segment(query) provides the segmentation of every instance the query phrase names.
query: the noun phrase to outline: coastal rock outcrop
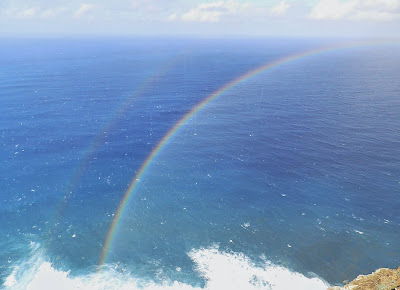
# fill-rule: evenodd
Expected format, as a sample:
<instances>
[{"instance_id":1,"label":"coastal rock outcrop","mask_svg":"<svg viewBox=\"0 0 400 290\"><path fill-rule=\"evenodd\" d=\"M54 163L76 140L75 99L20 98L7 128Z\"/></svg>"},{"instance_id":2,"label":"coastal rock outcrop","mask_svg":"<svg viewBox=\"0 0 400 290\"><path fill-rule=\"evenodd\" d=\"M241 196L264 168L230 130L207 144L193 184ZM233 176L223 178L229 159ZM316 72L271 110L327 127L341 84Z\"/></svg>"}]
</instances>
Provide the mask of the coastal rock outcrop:
<instances>
[{"instance_id":1,"label":"coastal rock outcrop","mask_svg":"<svg viewBox=\"0 0 400 290\"><path fill-rule=\"evenodd\" d=\"M382 268L377 270L373 273L368 275L360 275L355 279L342 287L336 286L328 288L328 290L400 290L400 267L397 269L392 269Z\"/></svg>"}]
</instances>

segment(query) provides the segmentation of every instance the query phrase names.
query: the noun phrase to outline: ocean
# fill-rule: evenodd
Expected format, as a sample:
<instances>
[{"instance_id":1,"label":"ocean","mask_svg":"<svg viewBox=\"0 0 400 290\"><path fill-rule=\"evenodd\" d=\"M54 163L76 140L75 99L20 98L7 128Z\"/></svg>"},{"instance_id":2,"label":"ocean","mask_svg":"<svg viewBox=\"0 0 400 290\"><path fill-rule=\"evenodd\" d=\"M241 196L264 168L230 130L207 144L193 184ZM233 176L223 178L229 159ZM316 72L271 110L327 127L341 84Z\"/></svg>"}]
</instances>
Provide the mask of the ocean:
<instances>
[{"instance_id":1,"label":"ocean","mask_svg":"<svg viewBox=\"0 0 400 290\"><path fill-rule=\"evenodd\" d=\"M0 49L0 200L0 286L5 289L324 289L383 267L397 268L400 264L400 51L398 43L328 39L290 39L161 37L105 38L38 39L2 39Z\"/></svg>"}]
</instances>

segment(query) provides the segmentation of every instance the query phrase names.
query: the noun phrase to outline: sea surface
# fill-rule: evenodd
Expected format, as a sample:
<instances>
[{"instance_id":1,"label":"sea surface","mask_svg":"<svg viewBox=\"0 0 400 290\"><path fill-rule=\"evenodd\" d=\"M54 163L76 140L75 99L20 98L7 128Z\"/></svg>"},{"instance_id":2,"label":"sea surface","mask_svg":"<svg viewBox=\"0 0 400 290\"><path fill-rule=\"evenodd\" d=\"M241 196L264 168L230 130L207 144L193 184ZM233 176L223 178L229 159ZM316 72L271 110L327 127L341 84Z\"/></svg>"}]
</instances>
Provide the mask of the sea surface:
<instances>
[{"instance_id":1,"label":"sea surface","mask_svg":"<svg viewBox=\"0 0 400 290\"><path fill-rule=\"evenodd\" d=\"M339 40L285 39L237 39L151 38L0 39L0 287L7 289L325 289L382 267L399 267L400 261L400 45L395 43L370 41L355 43ZM119 215L118 210L126 193L128 198ZM174 132L163 138L186 115ZM195 106L214 94L201 108ZM255 71L262 66L277 61L274 65ZM112 237L107 249L107 233ZM135 189L127 191L132 182ZM148 165L140 172L147 159Z\"/></svg>"}]
</instances>

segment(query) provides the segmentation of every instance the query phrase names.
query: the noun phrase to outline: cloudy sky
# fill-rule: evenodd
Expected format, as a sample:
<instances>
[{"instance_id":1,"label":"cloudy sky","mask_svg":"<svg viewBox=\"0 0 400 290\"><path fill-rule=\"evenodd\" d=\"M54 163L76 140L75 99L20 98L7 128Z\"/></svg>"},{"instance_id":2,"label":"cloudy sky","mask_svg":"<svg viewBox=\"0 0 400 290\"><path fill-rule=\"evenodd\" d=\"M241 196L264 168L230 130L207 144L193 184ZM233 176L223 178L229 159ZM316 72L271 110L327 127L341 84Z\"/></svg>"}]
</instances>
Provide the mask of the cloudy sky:
<instances>
[{"instance_id":1,"label":"cloudy sky","mask_svg":"<svg viewBox=\"0 0 400 290\"><path fill-rule=\"evenodd\" d=\"M0 35L13 36L62 35L135 35L139 34L152 35L231 35L266 36L349 37L400 37L400 0L304 0L300 1L286 0L175 0L0 0Z\"/></svg>"}]
</instances>

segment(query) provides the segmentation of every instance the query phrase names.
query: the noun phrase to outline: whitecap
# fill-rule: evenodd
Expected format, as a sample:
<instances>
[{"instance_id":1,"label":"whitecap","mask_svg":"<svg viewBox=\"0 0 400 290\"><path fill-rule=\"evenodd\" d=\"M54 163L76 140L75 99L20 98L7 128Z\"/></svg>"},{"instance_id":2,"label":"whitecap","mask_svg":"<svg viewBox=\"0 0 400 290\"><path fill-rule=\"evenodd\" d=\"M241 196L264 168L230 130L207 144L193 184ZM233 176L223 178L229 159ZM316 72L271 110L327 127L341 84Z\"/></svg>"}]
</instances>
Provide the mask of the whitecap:
<instances>
[{"instance_id":1,"label":"whitecap","mask_svg":"<svg viewBox=\"0 0 400 290\"><path fill-rule=\"evenodd\" d=\"M280 289L284 290L289 289L302 289L306 290L319 289L325 289L330 286L321 279L316 277L308 278L301 274L280 266L274 265L267 261L262 265L257 265L242 253L220 251L216 245L212 247L189 251L189 256L196 264L197 270L206 281L205 289Z\"/></svg>"},{"instance_id":2,"label":"whitecap","mask_svg":"<svg viewBox=\"0 0 400 290\"><path fill-rule=\"evenodd\" d=\"M70 270L56 269L49 261L42 250L35 250L30 259L19 264L6 279L3 285L6 289L20 289L35 290L58 289L62 290L79 289L95 290L102 289L136 289L153 290L171 289L182 290L205 289L209 290L232 289L248 290L253 289L263 289L280 290L293 289L302 290L325 289L330 286L322 279L315 277L309 278L301 274L280 266L275 265L264 259L262 264L255 264L252 260L242 253L223 251L216 245L206 248L192 249L188 254L195 264L197 273L205 280L204 287L198 287L177 281L166 281L159 283L147 281L133 277L128 271L118 271L111 265L105 265L102 270L83 275L72 275ZM179 267L175 267L176 272L184 271Z\"/></svg>"}]
</instances>

